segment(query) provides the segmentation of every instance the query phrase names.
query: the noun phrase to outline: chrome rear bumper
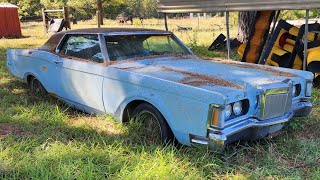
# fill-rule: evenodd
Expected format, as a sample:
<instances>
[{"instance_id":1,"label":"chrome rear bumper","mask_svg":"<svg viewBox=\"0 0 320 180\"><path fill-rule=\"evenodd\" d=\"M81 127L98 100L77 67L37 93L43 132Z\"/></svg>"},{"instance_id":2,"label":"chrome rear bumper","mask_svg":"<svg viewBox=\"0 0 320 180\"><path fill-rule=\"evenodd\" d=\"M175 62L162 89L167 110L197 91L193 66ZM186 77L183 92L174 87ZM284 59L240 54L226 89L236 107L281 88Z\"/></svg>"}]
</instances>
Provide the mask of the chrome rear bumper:
<instances>
[{"instance_id":1,"label":"chrome rear bumper","mask_svg":"<svg viewBox=\"0 0 320 180\"><path fill-rule=\"evenodd\" d=\"M200 144L208 146L211 150L219 150L223 149L226 144L241 140L251 140L263 138L271 134L274 134L282 129L286 122L288 122L292 117L297 116L307 116L311 111L312 107L312 103L308 101L309 102L300 102L292 105L291 111L287 113L283 116L269 119L261 121L255 118L249 118L242 121L236 124L234 124L223 129L209 128L207 137L203 137L192 135L190 135L190 140L192 145Z\"/></svg>"}]
</instances>

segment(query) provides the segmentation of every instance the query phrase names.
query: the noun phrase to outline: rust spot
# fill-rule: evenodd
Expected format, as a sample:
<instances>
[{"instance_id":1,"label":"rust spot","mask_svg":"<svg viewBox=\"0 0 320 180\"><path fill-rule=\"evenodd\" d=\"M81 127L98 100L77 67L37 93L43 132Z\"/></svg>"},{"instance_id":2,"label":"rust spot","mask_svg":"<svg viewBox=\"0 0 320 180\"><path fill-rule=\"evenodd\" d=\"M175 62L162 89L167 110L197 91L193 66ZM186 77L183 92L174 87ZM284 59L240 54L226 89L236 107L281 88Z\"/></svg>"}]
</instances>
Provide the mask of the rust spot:
<instances>
[{"instance_id":1,"label":"rust spot","mask_svg":"<svg viewBox=\"0 0 320 180\"><path fill-rule=\"evenodd\" d=\"M235 61L231 61L220 59L206 58L202 58L205 60L213 61L225 64L229 64L230 65L239 67L244 68L256 69L264 71L271 72L273 75L278 76L293 77L297 77L297 75L287 72L279 71L281 70L276 70L272 68L265 65L259 65L246 63L242 63Z\"/></svg>"},{"instance_id":2,"label":"rust spot","mask_svg":"<svg viewBox=\"0 0 320 180\"><path fill-rule=\"evenodd\" d=\"M219 78L211 76L201 74L197 73L194 73L187 71L161 66L159 66L163 69L169 71L178 72L183 74L187 76L177 82L184 84L199 87L197 86L212 85L216 85L234 88L237 89L241 89L242 87L235 84L226 80Z\"/></svg>"},{"instance_id":3,"label":"rust spot","mask_svg":"<svg viewBox=\"0 0 320 180\"><path fill-rule=\"evenodd\" d=\"M47 67L45 66L41 66L41 70L45 72L47 71Z\"/></svg>"}]
</instances>

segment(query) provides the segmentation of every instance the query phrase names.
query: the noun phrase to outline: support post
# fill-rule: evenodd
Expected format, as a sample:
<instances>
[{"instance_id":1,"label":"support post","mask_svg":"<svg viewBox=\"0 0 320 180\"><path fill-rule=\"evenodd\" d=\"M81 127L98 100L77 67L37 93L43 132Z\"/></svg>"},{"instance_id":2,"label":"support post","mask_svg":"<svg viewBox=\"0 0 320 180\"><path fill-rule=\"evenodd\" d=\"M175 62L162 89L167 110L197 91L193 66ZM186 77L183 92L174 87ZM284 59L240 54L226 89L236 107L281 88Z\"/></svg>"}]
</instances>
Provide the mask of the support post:
<instances>
[{"instance_id":1,"label":"support post","mask_svg":"<svg viewBox=\"0 0 320 180\"><path fill-rule=\"evenodd\" d=\"M43 24L43 33L46 34L47 34L47 26L46 15L45 10L46 9L42 8L42 12Z\"/></svg>"},{"instance_id":2,"label":"support post","mask_svg":"<svg viewBox=\"0 0 320 180\"><path fill-rule=\"evenodd\" d=\"M228 55L226 56L228 56L228 60L230 60L230 35L229 20L229 11L227 11L226 14L226 22L227 36L227 51Z\"/></svg>"},{"instance_id":3,"label":"support post","mask_svg":"<svg viewBox=\"0 0 320 180\"><path fill-rule=\"evenodd\" d=\"M63 17L67 24L66 25L67 28L71 29L71 25L69 15L68 7L66 6L64 6L63 9Z\"/></svg>"},{"instance_id":4,"label":"support post","mask_svg":"<svg viewBox=\"0 0 320 180\"><path fill-rule=\"evenodd\" d=\"M309 30L308 26L309 16L309 9L307 9L306 12L305 30L304 35L304 53L303 66L303 70L306 70L307 64L307 58L308 42L308 34Z\"/></svg>"},{"instance_id":5,"label":"support post","mask_svg":"<svg viewBox=\"0 0 320 180\"><path fill-rule=\"evenodd\" d=\"M198 32L200 28L200 13L197 13L198 25Z\"/></svg>"},{"instance_id":6,"label":"support post","mask_svg":"<svg viewBox=\"0 0 320 180\"><path fill-rule=\"evenodd\" d=\"M167 17L167 16L166 12L164 15L165 27L166 31L168 31Z\"/></svg>"}]
</instances>

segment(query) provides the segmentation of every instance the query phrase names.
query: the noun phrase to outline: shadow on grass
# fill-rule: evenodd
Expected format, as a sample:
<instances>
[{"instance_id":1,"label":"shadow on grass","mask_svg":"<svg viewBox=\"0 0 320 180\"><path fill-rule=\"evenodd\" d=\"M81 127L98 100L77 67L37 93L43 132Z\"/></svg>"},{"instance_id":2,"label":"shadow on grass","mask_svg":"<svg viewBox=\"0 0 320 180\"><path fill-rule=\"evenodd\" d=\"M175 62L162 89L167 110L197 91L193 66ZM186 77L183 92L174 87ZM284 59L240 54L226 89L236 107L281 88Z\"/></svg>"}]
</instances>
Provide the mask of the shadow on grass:
<instances>
[{"instance_id":1,"label":"shadow on grass","mask_svg":"<svg viewBox=\"0 0 320 180\"><path fill-rule=\"evenodd\" d=\"M141 139L139 129L134 125L130 125L125 126L117 123L108 117L94 117L88 114L82 113L67 106L55 98L48 95L44 96L39 96L28 92L26 84L15 80L9 80L0 84L0 110L3 112L0 116L0 130L7 132L0 134L0 148L2 152L11 149L11 156L18 158L15 161L5 167L0 166L0 178L1 176L1 167L6 177L19 177L26 178L31 176L41 178L41 175L31 174L29 172L39 173L42 168L46 168L45 174L50 175L50 177L61 177L57 173L57 169L52 167L59 165L63 160L64 165L69 166L71 172L74 167L76 162L82 163L85 169L90 164L96 168L96 172L87 172L92 175L99 175L109 174L100 178L110 177L125 170L124 174L131 173L133 168L145 163L152 163L152 158L161 161L168 161L170 169L181 167L185 167L185 165L177 165L173 163L186 163L189 168L195 171L201 171L203 176L209 175L203 169L210 169L210 167L204 167L198 162L200 158L204 158L201 163L215 164L217 169L222 172L227 172L231 171L221 157L221 155L208 152L206 148L192 148L184 147L176 148L171 145L164 147L160 145L146 145L144 140ZM54 151L59 155L60 151L67 151L58 156L47 157L50 150ZM176 170L181 174L187 173L186 169ZM63 178L71 178L65 170ZM30 162L32 158L37 163L33 166ZM103 164L110 166L108 170ZM129 166L127 170L123 165ZM114 154L111 158L109 154ZM21 165L21 163L26 163L26 165ZM51 147L57 148L52 150ZM102 155L98 154L102 151ZM79 151L76 149L83 149Z\"/></svg>"}]
</instances>

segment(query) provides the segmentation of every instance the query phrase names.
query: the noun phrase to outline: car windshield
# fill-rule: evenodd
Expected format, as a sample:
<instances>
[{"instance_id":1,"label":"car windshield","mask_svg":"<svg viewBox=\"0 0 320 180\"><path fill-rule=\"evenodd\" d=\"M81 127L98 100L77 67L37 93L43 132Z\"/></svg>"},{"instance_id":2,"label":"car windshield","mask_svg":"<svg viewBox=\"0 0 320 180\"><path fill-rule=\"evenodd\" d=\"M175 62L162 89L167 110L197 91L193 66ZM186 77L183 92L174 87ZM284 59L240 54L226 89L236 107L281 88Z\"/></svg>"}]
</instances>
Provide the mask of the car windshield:
<instances>
[{"instance_id":1,"label":"car windshield","mask_svg":"<svg viewBox=\"0 0 320 180\"><path fill-rule=\"evenodd\" d=\"M106 40L109 57L111 61L124 60L132 58L135 58L151 56L172 55L185 55L190 54L189 50L181 43L175 38L171 35L153 35L147 34L149 35L126 35L106 36Z\"/></svg>"}]
</instances>

